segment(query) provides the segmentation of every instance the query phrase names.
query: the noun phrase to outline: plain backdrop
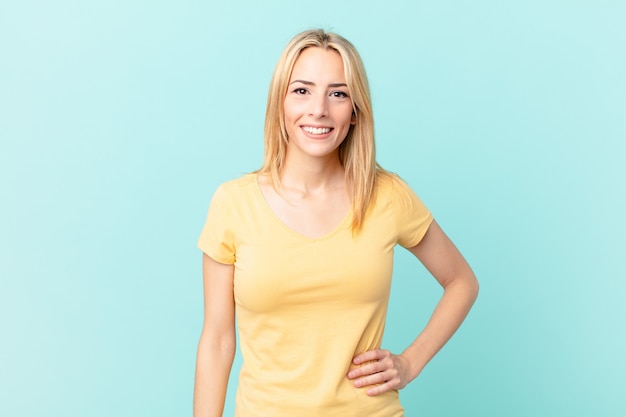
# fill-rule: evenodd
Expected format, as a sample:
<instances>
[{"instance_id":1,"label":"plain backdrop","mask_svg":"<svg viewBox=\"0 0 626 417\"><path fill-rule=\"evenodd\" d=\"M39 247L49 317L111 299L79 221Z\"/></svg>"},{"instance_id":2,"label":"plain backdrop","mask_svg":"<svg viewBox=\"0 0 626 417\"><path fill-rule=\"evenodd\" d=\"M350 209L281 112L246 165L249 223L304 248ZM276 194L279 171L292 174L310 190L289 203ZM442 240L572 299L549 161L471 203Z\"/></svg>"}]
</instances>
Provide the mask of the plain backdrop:
<instances>
[{"instance_id":1,"label":"plain backdrop","mask_svg":"<svg viewBox=\"0 0 626 417\"><path fill-rule=\"evenodd\" d=\"M23 0L0 4L0 416L191 416L195 352L202 323L201 253L195 247L212 193L218 184L260 167L266 90L277 58L288 40L301 30L319 26L343 34L359 48L368 71L374 103L379 163L402 176L413 187L473 266L482 286L480 296L466 323L417 380L400 393L408 416L626 416L626 289L624 264L626 149L626 3L617 0L561 1L277 1ZM399 353L423 327L442 290L409 253L398 248L384 347ZM236 358L225 414L231 416L240 357Z\"/></svg>"}]
</instances>

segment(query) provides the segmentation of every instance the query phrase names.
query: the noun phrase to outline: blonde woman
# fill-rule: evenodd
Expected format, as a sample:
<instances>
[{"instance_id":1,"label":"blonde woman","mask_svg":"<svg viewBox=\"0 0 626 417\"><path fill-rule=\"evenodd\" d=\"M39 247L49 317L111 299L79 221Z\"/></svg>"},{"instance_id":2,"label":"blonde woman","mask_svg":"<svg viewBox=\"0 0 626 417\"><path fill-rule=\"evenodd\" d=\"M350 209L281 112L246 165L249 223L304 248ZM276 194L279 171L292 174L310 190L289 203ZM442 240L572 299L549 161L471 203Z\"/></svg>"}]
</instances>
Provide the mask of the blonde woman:
<instances>
[{"instance_id":1,"label":"blonde woman","mask_svg":"<svg viewBox=\"0 0 626 417\"><path fill-rule=\"evenodd\" d=\"M339 35L313 29L294 36L280 58L270 85L265 124L265 160L260 170L221 185L214 194L198 245L203 252L205 310L204 323L198 349L193 412L196 417L221 416L231 367L236 348L235 317L236 313L243 361L236 397L236 417L274 417L351 416L396 417L405 415L397 392L413 380L459 327L477 297L478 285L472 270L420 200L402 180L376 165L373 119L368 83L362 62L354 46ZM405 247L421 261L445 290L426 327L404 351L396 355L381 347L391 282L393 251L396 244Z\"/></svg>"}]
</instances>

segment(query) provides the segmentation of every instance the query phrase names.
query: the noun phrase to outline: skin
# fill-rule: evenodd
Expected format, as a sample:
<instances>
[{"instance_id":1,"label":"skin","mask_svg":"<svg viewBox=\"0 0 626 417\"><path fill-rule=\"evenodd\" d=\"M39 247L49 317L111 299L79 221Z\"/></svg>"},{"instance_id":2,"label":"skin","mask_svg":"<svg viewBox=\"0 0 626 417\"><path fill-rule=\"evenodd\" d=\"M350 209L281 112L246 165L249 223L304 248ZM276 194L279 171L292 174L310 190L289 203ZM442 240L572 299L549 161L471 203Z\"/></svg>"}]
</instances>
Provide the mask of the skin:
<instances>
[{"instance_id":1,"label":"skin","mask_svg":"<svg viewBox=\"0 0 626 417\"><path fill-rule=\"evenodd\" d=\"M204 254L203 259L204 309L204 322L197 353L194 393L193 416L198 417L221 417L223 410L228 380L236 348L235 325L235 311L233 287L234 266L221 264Z\"/></svg>"},{"instance_id":2,"label":"skin","mask_svg":"<svg viewBox=\"0 0 626 417\"><path fill-rule=\"evenodd\" d=\"M311 238L321 237L337 227L350 210L350 201L346 191L344 170L339 161L338 148L355 121L339 54L335 51L312 47L302 52L293 69L284 105L285 121L289 138L284 169L280 178L284 188L280 194L275 190L269 177L259 176L259 187L268 204L278 218L294 231ZM391 390L401 389L418 376L425 366L460 326L477 296L478 284L471 269L460 253L436 222L433 221L421 242L410 250L426 267L443 288L444 292L427 325L410 346L398 355L382 349L360 353L353 358L354 365L360 365L347 375L354 385L372 396ZM205 311L203 328L198 348L194 397L194 417L221 416L230 372L235 351L235 311L233 291L234 269L232 265L222 265L204 254L203 268ZM309 128L326 128L321 133Z\"/></svg>"},{"instance_id":3,"label":"skin","mask_svg":"<svg viewBox=\"0 0 626 417\"><path fill-rule=\"evenodd\" d=\"M425 328L407 349L398 355L382 349L372 350L358 355L352 360L355 365L366 363L349 373L348 378L352 380L355 386L365 388L368 395L377 395L393 389L398 390L403 388L420 374L426 365L451 337L461 324L476 299L478 292L478 283L471 269L461 254L437 223L433 222L419 244L409 249L424 265L443 288L444 292Z\"/></svg>"},{"instance_id":4,"label":"skin","mask_svg":"<svg viewBox=\"0 0 626 417\"><path fill-rule=\"evenodd\" d=\"M354 121L352 104L346 84L341 57L336 51L319 48L307 48L301 54L293 68L284 105L284 118L289 139L284 167L281 179L283 189L280 194L273 188L270 178L259 176L259 186L269 206L280 219L293 230L307 237L314 238L323 236L335 228L345 217L350 209L350 201L346 190L344 170L338 158L338 148L345 138ZM331 129L321 134L306 132L311 128Z\"/></svg>"}]
</instances>

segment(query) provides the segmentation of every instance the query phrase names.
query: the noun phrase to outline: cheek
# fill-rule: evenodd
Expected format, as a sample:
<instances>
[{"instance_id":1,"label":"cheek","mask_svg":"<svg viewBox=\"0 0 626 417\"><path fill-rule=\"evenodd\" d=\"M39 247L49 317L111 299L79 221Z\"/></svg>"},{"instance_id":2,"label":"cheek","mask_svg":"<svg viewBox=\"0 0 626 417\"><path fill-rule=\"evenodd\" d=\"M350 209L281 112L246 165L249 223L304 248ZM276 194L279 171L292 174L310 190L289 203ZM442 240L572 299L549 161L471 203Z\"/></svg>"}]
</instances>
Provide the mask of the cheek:
<instances>
[{"instance_id":1,"label":"cheek","mask_svg":"<svg viewBox=\"0 0 626 417\"><path fill-rule=\"evenodd\" d=\"M295 100L287 98L284 102L283 109L285 119L295 119L299 117L303 113L303 109L305 106L303 102L299 100Z\"/></svg>"},{"instance_id":2,"label":"cheek","mask_svg":"<svg viewBox=\"0 0 626 417\"><path fill-rule=\"evenodd\" d=\"M289 120L291 116L291 113L290 108L287 104L286 101L283 107L283 117L285 120Z\"/></svg>"},{"instance_id":3,"label":"cheek","mask_svg":"<svg viewBox=\"0 0 626 417\"><path fill-rule=\"evenodd\" d=\"M341 110L341 118L342 124L349 125L347 126L355 124L356 120L356 119L353 113L353 109L351 105L350 107L346 107L342 109Z\"/></svg>"}]
</instances>

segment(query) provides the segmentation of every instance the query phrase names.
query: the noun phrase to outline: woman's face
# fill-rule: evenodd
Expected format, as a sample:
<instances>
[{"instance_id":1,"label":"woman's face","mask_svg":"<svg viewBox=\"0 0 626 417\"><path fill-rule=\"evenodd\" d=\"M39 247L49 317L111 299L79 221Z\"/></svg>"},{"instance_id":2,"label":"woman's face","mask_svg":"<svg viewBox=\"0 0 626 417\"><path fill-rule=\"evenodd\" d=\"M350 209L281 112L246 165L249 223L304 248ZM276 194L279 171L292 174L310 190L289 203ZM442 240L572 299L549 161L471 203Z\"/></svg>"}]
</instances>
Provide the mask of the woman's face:
<instances>
[{"instance_id":1,"label":"woman's face","mask_svg":"<svg viewBox=\"0 0 626 417\"><path fill-rule=\"evenodd\" d=\"M349 95L342 60L339 53L331 49L327 50L319 47L309 47L302 51L293 68L284 102L284 118L289 141L287 148L287 155L304 155L316 157L326 157L337 154L338 147L342 143L349 131L350 127L354 122L352 101Z\"/></svg>"}]
</instances>

